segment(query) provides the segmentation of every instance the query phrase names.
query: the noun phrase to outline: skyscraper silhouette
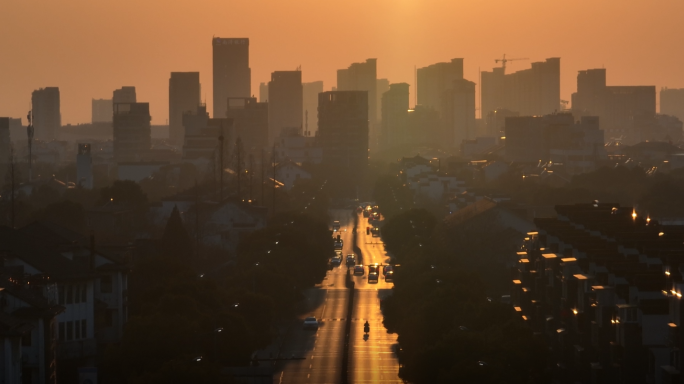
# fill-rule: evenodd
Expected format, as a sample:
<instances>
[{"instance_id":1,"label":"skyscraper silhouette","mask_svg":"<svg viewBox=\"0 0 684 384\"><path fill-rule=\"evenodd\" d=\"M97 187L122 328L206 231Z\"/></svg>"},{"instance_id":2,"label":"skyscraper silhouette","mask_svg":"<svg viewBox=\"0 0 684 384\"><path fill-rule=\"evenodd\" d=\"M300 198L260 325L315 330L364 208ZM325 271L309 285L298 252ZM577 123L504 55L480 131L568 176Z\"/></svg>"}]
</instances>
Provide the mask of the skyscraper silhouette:
<instances>
[{"instance_id":1,"label":"skyscraper silhouette","mask_svg":"<svg viewBox=\"0 0 684 384\"><path fill-rule=\"evenodd\" d=\"M368 91L333 91L319 93L319 122L318 139L323 151L323 160L325 164L341 167L357 174L365 171L368 164L369 125L368 120Z\"/></svg>"},{"instance_id":2,"label":"skyscraper silhouette","mask_svg":"<svg viewBox=\"0 0 684 384\"><path fill-rule=\"evenodd\" d=\"M367 91L369 106L368 113L371 126L377 122L377 59L368 59L362 63L353 63L346 69L341 69L337 71L337 91Z\"/></svg>"},{"instance_id":3,"label":"skyscraper silhouette","mask_svg":"<svg viewBox=\"0 0 684 384\"><path fill-rule=\"evenodd\" d=\"M249 38L225 38L215 37L212 39L213 53L213 118L224 118L227 110L227 99L230 97L251 97L251 70L249 66Z\"/></svg>"},{"instance_id":4,"label":"skyscraper silhouette","mask_svg":"<svg viewBox=\"0 0 684 384\"><path fill-rule=\"evenodd\" d=\"M277 71L272 73L268 88L269 92L269 104L268 108L269 122L269 134L268 143L271 145L280 134L283 128L296 128L301 134L302 124L302 113L303 93L301 78L301 71Z\"/></svg>"},{"instance_id":5,"label":"skyscraper silhouette","mask_svg":"<svg viewBox=\"0 0 684 384\"><path fill-rule=\"evenodd\" d=\"M47 87L34 91L32 95L33 124L35 131L35 139L48 141L56 139L61 125L60 98L60 92L58 87Z\"/></svg>"},{"instance_id":6,"label":"skyscraper silhouette","mask_svg":"<svg viewBox=\"0 0 684 384\"><path fill-rule=\"evenodd\" d=\"M381 148L388 149L404 144L408 141L407 131L409 100L409 84L405 83L389 84L389 90L383 93L381 105L382 115L381 125L382 129L381 134Z\"/></svg>"},{"instance_id":7,"label":"skyscraper silhouette","mask_svg":"<svg viewBox=\"0 0 684 384\"><path fill-rule=\"evenodd\" d=\"M183 116L183 112L194 111L201 102L200 95L201 89L199 72L172 72L169 81L169 136L171 143L178 145L182 145L184 139Z\"/></svg>"},{"instance_id":8,"label":"skyscraper silhouette","mask_svg":"<svg viewBox=\"0 0 684 384\"><path fill-rule=\"evenodd\" d=\"M443 62L430 65L429 66L417 69L417 104L427 107L430 107L440 111L442 107L442 99L445 91L453 87L453 81L463 79L463 58L456 58L448 62Z\"/></svg>"}]
</instances>

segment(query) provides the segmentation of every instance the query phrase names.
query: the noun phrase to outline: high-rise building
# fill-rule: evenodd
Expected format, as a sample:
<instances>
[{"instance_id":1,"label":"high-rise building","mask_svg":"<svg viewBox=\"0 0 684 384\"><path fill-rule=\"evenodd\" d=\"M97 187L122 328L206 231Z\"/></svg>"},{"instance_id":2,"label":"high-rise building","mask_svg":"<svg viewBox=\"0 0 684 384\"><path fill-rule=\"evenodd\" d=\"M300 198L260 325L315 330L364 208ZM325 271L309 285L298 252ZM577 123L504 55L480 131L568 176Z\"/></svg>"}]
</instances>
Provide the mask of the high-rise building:
<instances>
[{"instance_id":1,"label":"high-rise building","mask_svg":"<svg viewBox=\"0 0 684 384\"><path fill-rule=\"evenodd\" d=\"M91 123L112 123L113 107L113 101L110 99L92 99L92 114Z\"/></svg>"},{"instance_id":2,"label":"high-rise building","mask_svg":"<svg viewBox=\"0 0 684 384\"><path fill-rule=\"evenodd\" d=\"M452 88L454 80L459 80L463 79L464 66L463 65L464 58L455 58L448 62L437 63L421 68L417 68L417 104L424 106L433 108L439 112L442 107L442 97L447 90Z\"/></svg>"},{"instance_id":3,"label":"high-rise building","mask_svg":"<svg viewBox=\"0 0 684 384\"><path fill-rule=\"evenodd\" d=\"M10 158L11 154L10 124L10 118L6 117L0 117L0 164L6 164L11 162Z\"/></svg>"},{"instance_id":4,"label":"high-rise building","mask_svg":"<svg viewBox=\"0 0 684 384\"><path fill-rule=\"evenodd\" d=\"M377 79L376 84L376 92L377 98L376 102L377 110L376 112L379 119L383 118L382 117L382 97L385 92L389 91L390 87L390 83L388 79Z\"/></svg>"},{"instance_id":5,"label":"high-rise building","mask_svg":"<svg viewBox=\"0 0 684 384\"><path fill-rule=\"evenodd\" d=\"M118 89L113 92L113 98L112 100L113 104L122 103L136 103L137 101L136 90L134 86L123 86L122 88Z\"/></svg>"},{"instance_id":6,"label":"high-rise building","mask_svg":"<svg viewBox=\"0 0 684 384\"><path fill-rule=\"evenodd\" d=\"M442 117L445 130L444 133L446 142L458 148L463 140L475 139L476 133L475 83L464 79L453 81L453 86L445 92L443 99Z\"/></svg>"},{"instance_id":7,"label":"high-rise building","mask_svg":"<svg viewBox=\"0 0 684 384\"><path fill-rule=\"evenodd\" d=\"M301 71L277 71L272 73L268 88L269 92L269 104L268 108L269 118L269 130L268 143L272 144L279 136L283 128L297 128L301 135L302 125L303 92L301 78Z\"/></svg>"},{"instance_id":8,"label":"high-rise building","mask_svg":"<svg viewBox=\"0 0 684 384\"><path fill-rule=\"evenodd\" d=\"M660 92L660 113L667 115L676 116L679 120L684 121L684 88L678 89L662 88Z\"/></svg>"},{"instance_id":9,"label":"high-rise building","mask_svg":"<svg viewBox=\"0 0 684 384\"><path fill-rule=\"evenodd\" d=\"M420 144L426 143L440 147L444 145L442 130L442 126L439 112L433 108L420 105L416 105L414 109L410 109L408 113L407 134L409 143Z\"/></svg>"},{"instance_id":10,"label":"high-rise building","mask_svg":"<svg viewBox=\"0 0 684 384\"><path fill-rule=\"evenodd\" d=\"M572 109L575 114L582 116L599 116L601 120L601 127L610 139L619 138L626 143L635 143L641 141L641 131L647 126L656 124L655 118L656 110L656 86L606 86L606 69L591 69L579 71L577 79L577 92L572 94Z\"/></svg>"},{"instance_id":11,"label":"high-rise building","mask_svg":"<svg viewBox=\"0 0 684 384\"><path fill-rule=\"evenodd\" d=\"M323 163L343 167L354 173L360 173L366 170L368 163L369 127L368 118L368 91L333 91L320 93L318 110L319 120L318 140L323 152Z\"/></svg>"},{"instance_id":12,"label":"high-rise building","mask_svg":"<svg viewBox=\"0 0 684 384\"><path fill-rule=\"evenodd\" d=\"M228 98L228 104L227 117L233 121L233 125L235 138L240 137L245 154L252 154L259 157L261 149L267 149L272 143L268 141L269 117L269 103L261 102L257 102L257 98Z\"/></svg>"},{"instance_id":13,"label":"high-rise building","mask_svg":"<svg viewBox=\"0 0 684 384\"><path fill-rule=\"evenodd\" d=\"M377 123L377 103L378 99L377 94L377 59L368 59L362 63L353 63L346 69L341 69L337 71L337 91L367 91L369 106L368 110L369 116L369 122L371 126Z\"/></svg>"},{"instance_id":14,"label":"high-rise building","mask_svg":"<svg viewBox=\"0 0 684 384\"><path fill-rule=\"evenodd\" d=\"M149 103L115 103L113 107L113 154L115 162L134 162L144 160L149 154L151 147L151 117L149 111Z\"/></svg>"},{"instance_id":15,"label":"high-rise building","mask_svg":"<svg viewBox=\"0 0 684 384\"><path fill-rule=\"evenodd\" d=\"M486 117L488 113L498 109L505 109L525 115L539 115L550 114L560 110L560 58L549 58L542 62L533 62L530 69L518 71L510 74L504 74L504 68L495 68L490 72L485 71L481 72L481 116Z\"/></svg>"},{"instance_id":16,"label":"high-rise building","mask_svg":"<svg viewBox=\"0 0 684 384\"><path fill-rule=\"evenodd\" d=\"M398 83L389 85L389 90L383 93L381 104L382 109L380 148L389 149L399 146L408 142L409 138L407 133L407 129L409 104L409 84L405 83Z\"/></svg>"},{"instance_id":17,"label":"high-rise building","mask_svg":"<svg viewBox=\"0 0 684 384\"><path fill-rule=\"evenodd\" d=\"M188 160L193 160L202 159L206 162L211 161L216 161L219 156L220 142L219 137L223 134L224 156L224 165L227 163L229 156L228 148L233 140L232 121L227 118L214 119L210 118L205 105L197 105L194 111L184 111L182 117L184 129L183 159Z\"/></svg>"},{"instance_id":18,"label":"high-rise building","mask_svg":"<svg viewBox=\"0 0 684 384\"><path fill-rule=\"evenodd\" d=\"M183 126L183 112L194 111L201 102L201 89L199 72L172 72L169 81L169 138L171 142L176 145L182 145L185 134Z\"/></svg>"},{"instance_id":19,"label":"high-rise building","mask_svg":"<svg viewBox=\"0 0 684 384\"><path fill-rule=\"evenodd\" d=\"M225 117L227 105L227 99L230 97L251 97L251 70L249 66L249 38L225 38L215 37L212 39L213 55L213 118L221 118Z\"/></svg>"},{"instance_id":20,"label":"high-rise building","mask_svg":"<svg viewBox=\"0 0 684 384\"><path fill-rule=\"evenodd\" d=\"M263 103L268 102L268 83L266 83L262 82L261 84L260 82L259 93L259 102Z\"/></svg>"},{"instance_id":21,"label":"high-rise building","mask_svg":"<svg viewBox=\"0 0 684 384\"><path fill-rule=\"evenodd\" d=\"M303 108L304 136L314 136L318 125L318 116L317 112L318 102L318 94L323 92L323 81L316 81L302 84L303 90Z\"/></svg>"},{"instance_id":22,"label":"high-rise building","mask_svg":"<svg viewBox=\"0 0 684 384\"><path fill-rule=\"evenodd\" d=\"M59 87L46 87L32 92L32 100L33 124L35 130L34 139L47 141L56 139L61 125L60 98Z\"/></svg>"},{"instance_id":23,"label":"high-rise building","mask_svg":"<svg viewBox=\"0 0 684 384\"><path fill-rule=\"evenodd\" d=\"M77 185L78 185L86 189L93 189L93 169L91 151L91 144L87 143L78 143L78 149L76 162L77 172Z\"/></svg>"}]
</instances>

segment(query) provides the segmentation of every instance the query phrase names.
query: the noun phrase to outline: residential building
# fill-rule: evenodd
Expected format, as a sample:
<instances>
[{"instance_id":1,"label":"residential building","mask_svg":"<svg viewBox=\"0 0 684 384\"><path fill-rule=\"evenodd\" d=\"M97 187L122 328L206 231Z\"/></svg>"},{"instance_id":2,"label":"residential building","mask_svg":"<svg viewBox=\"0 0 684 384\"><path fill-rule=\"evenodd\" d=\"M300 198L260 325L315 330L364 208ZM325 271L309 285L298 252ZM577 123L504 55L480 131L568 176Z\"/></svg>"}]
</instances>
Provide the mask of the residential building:
<instances>
[{"instance_id":1,"label":"residential building","mask_svg":"<svg viewBox=\"0 0 684 384\"><path fill-rule=\"evenodd\" d=\"M381 109L382 101L382 97L385 92L389 91L390 87L390 83L388 79L376 79L376 90L377 100L376 102L377 110L376 112L379 120L382 118L382 107Z\"/></svg>"},{"instance_id":2,"label":"residential building","mask_svg":"<svg viewBox=\"0 0 684 384\"><path fill-rule=\"evenodd\" d=\"M112 99L92 99L92 114L91 121L93 124L98 123L111 123L113 118L113 103Z\"/></svg>"},{"instance_id":3,"label":"residential building","mask_svg":"<svg viewBox=\"0 0 684 384\"><path fill-rule=\"evenodd\" d=\"M251 97L251 70L249 66L249 38L225 38L215 37L212 40L213 54L213 118L222 118L226 117L227 100L230 97Z\"/></svg>"},{"instance_id":4,"label":"residential building","mask_svg":"<svg viewBox=\"0 0 684 384\"><path fill-rule=\"evenodd\" d=\"M264 103L268 102L268 83L266 83L262 82L261 84L260 82L259 93L259 101L260 103Z\"/></svg>"},{"instance_id":5,"label":"residential building","mask_svg":"<svg viewBox=\"0 0 684 384\"><path fill-rule=\"evenodd\" d=\"M10 118L6 117L0 117L0 165L4 165L11 162L11 149L10 124Z\"/></svg>"},{"instance_id":6,"label":"residential building","mask_svg":"<svg viewBox=\"0 0 684 384\"><path fill-rule=\"evenodd\" d=\"M557 165L563 165L567 174L574 174L588 172L594 169L604 161L607 157L604 146L604 134L599 125L599 118L594 116L584 116L577 123L571 113L558 113L553 115L539 116L507 117L505 126L506 142L505 157L507 161L536 164L551 162Z\"/></svg>"},{"instance_id":7,"label":"residential building","mask_svg":"<svg viewBox=\"0 0 684 384\"><path fill-rule=\"evenodd\" d=\"M316 137L306 136L301 135L296 130L292 129L283 131L278 139L276 147L277 159L288 159L299 164L307 163L312 164L318 164L322 162L322 148L318 145Z\"/></svg>"},{"instance_id":8,"label":"residential building","mask_svg":"<svg viewBox=\"0 0 684 384\"><path fill-rule=\"evenodd\" d=\"M61 124L60 99L59 87L48 87L33 91L32 96L32 106L34 133L34 138L37 140L49 141L57 138Z\"/></svg>"},{"instance_id":9,"label":"residential building","mask_svg":"<svg viewBox=\"0 0 684 384\"><path fill-rule=\"evenodd\" d=\"M560 58L549 58L544 61L532 63L531 68L508 74L504 73L505 67L495 68L491 71L481 71L481 116L487 116L490 112L500 109L506 109L524 115L542 115L554 113L560 110Z\"/></svg>"},{"instance_id":10,"label":"residential building","mask_svg":"<svg viewBox=\"0 0 684 384\"><path fill-rule=\"evenodd\" d=\"M306 136L314 136L318 126L318 115L317 111L318 103L318 94L323 92L323 81L316 81L302 84L303 92L303 114L304 130L303 134Z\"/></svg>"},{"instance_id":11,"label":"residential building","mask_svg":"<svg viewBox=\"0 0 684 384\"><path fill-rule=\"evenodd\" d=\"M488 137L494 137L498 139L505 136L505 123L507 117L518 117L520 113L515 112L505 109L496 109L486 114L485 121L485 130Z\"/></svg>"},{"instance_id":12,"label":"residential building","mask_svg":"<svg viewBox=\"0 0 684 384\"><path fill-rule=\"evenodd\" d=\"M433 108L420 105L416 105L413 109L408 110L407 131L408 142L418 145L423 144L432 144L441 146L444 143L442 125L439 112Z\"/></svg>"},{"instance_id":13,"label":"residential building","mask_svg":"<svg viewBox=\"0 0 684 384\"><path fill-rule=\"evenodd\" d=\"M183 113L190 111L195 111L196 107L201 104L201 89L199 72L172 72L169 81L169 138L171 143L177 146L182 146L185 134L183 124Z\"/></svg>"},{"instance_id":14,"label":"residential building","mask_svg":"<svg viewBox=\"0 0 684 384\"><path fill-rule=\"evenodd\" d=\"M76 184L86 189L93 189L93 160L91 154L91 145L88 143L78 143L78 152L76 158L76 167L77 177Z\"/></svg>"},{"instance_id":15,"label":"residential building","mask_svg":"<svg viewBox=\"0 0 684 384\"><path fill-rule=\"evenodd\" d=\"M477 137L472 140L462 140L460 147L461 156L466 159L475 159L475 157L483 155L488 151L496 146L497 141L495 137Z\"/></svg>"},{"instance_id":16,"label":"residential building","mask_svg":"<svg viewBox=\"0 0 684 384\"><path fill-rule=\"evenodd\" d=\"M149 113L149 103L114 103L113 128L113 150L114 160L119 162L141 161L148 155L151 148L151 117Z\"/></svg>"},{"instance_id":17,"label":"residential building","mask_svg":"<svg viewBox=\"0 0 684 384\"><path fill-rule=\"evenodd\" d=\"M136 103L137 101L136 88L133 86L124 86L121 88L113 91L113 98L112 100L113 104L122 103Z\"/></svg>"},{"instance_id":18,"label":"residential building","mask_svg":"<svg viewBox=\"0 0 684 384\"><path fill-rule=\"evenodd\" d=\"M600 117L602 128L610 138L617 138L631 144L641 141L641 132L646 126L655 124L656 104L656 86L606 86L606 69L591 69L589 70L579 71L577 79L577 92L572 94L572 109L574 113L583 116L591 115Z\"/></svg>"},{"instance_id":19,"label":"residential building","mask_svg":"<svg viewBox=\"0 0 684 384\"><path fill-rule=\"evenodd\" d=\"M665 88L660 89L660 114L675 116L681 121L684 121L684 88L678 89Z\"/></svg>"},{"instance_id":20,"label":"residential building","mask_svg":"<svg viewBox=\"0 0 684 384\"><path fill-rule=\"evenodd\" d=\"M458 148L463 140L473 139L476 135L475 90L475 83L464 79L454 80L452 88L445 91L443 99L442 115L442 119L445 138L445 144Z\"/></svg>"},{"instance_id":21,"label":"residential building","mask_svg":"<svg viewBox=\"0 0 684 384\"><path fill-rule=\"evenodd\" d=\"M355 173L364 173L368 164L368 144L369 140L368 103L369 92L365 91L332 91L319 93L319 128L318 139L323 152L323 163L332 164L343 167Z\"/></svg>"},{"instance_id":22,"label":"residential building","mask_svg":"<svg viewBox=\"0 0 684 384\"><path fill-rule=\"evenodd\" d=\"M220 156L219 150L221 141L220 137L223 136L224 152L225 163L229 156L229 149L233 146L235 138L233 128L233 121L228 118L215 119L210 118L205 105L198 105L195 112L185 112L183 115L183 123L185 134L183 150L183 159L194 161L198 165L206 165L215 162ZM200 160L200 164L195 161Z\"/></svg>"},{"instance_id":23,"label":"residential building","mask_svg":"<svg viewBox=\"0 0 684 384\"><path fill-rule=\"evenodd\" d=\"M378 137L380 133L377 127L378 121L378 108L377 104L378 100L377 85L377 59L368 59L364 62L351 64L347 69L341 69L337 71L337 86L336 91L366 91L368 94L368 104L369 136L371 140L373 147L377 147Z\"/></svg>"},{"instance_id":24,"label":"residential building","mask_svg":"<svg viewBox=\"0 0 684 384\"><path fill-rule=\"evenodd\" d=\"M409 142L408 130L409 98L409 84L405 83L390 84L389 90L382 94L381 108L382 112L380 147L383 149L388 149L400 146Z\"/></svg>"},{"instance_id":25,"label":"residential building","mask_svg":"<svg viewBox=\"0 0 684 384\"><path fill-rule=\"evenodd\" d=\"M421 105L425 107L430 107L440 112L443 107L443 103L442 99L446 91L452 88L455 80L462 80L464 68L463 64L464 58L456 58L448 62L443 62L430 65L429 66L417 69L417 104Z\"/></svg>"},{"instance_id":26,"label":"residential building","mask_svg":"<svg viewBox=\"0 0 684 384\"><path fill-rule=\"evenodd\" d=\"M269 97L268 116L269 114L269 126L268 143L272 145L280 134L283 128L298 128L301 133L302 127L303 91L301 78L302 72L297 70L295 71L276 71L271 74L271 80L268 85Z\"/></svg>"},{"instance_id":27,"label":"residential building","mask_svg":"<svg viewBox=\"0 0 684 384\"><path fill-rule=\"evenodd\" d=\"M511 288L512 305L534 331L547 340L551 357L567 381L598 383L681 383L682 356L680 352L682 317L681 295L684 288L682 242L677 240L684 230L682 225L665 225L631 207L596 201L588 204L560 205L555 207L557 218L535 218L536 229L526 234L518 253L510 256L516 261Z\"/></svg>"},{"instance_id":28,"label":"residential building","mask_svg":"<svg viewBox=\"0 0 684 384\"><path fill-rule=\"evenodd\" d=\"M257 98L229 98L228 103L227 118L232 121L234 139L240 138L245 154L251 154L255 156L261 156L259 152L273 144L268 141L269 129L269 103L263 102L257 102Z\"/></svg>"},{"instance_id":29,"label":"residential building","mask_svg":"<svg viewBox=\"0 0 684 384\"><path fill-rule=\"evenodd\" d=\"M282 183L285 190L289 191L298 181L298 180L311 179L312 176L310 172L306 170L300 165L289 159L279 162L276 166L275 174L276 180Z\"/></svg>"}]
</instances>

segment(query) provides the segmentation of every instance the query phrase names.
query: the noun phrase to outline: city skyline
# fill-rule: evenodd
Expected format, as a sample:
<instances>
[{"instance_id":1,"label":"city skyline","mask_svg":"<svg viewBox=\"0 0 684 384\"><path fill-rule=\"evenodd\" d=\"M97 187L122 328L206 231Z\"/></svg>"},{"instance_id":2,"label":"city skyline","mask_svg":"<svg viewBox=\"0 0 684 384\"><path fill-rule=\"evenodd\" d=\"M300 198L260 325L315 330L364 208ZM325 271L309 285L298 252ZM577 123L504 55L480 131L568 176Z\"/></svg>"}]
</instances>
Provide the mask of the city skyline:
<instances>
[{"instance_id":1,"label":"city skyline","mask_svg":"<svg viewBox=\"0 0 684 384\"><path fill-rule=\"evenodd\" d=\"M152 1L138 6L134 14L107 6L68 0L59 4L5 4L2 9L11 17L0 28L0 48L9 59L0 63L0 115L23 117L29 108L31 91L53 85L61 89L63 125L89 122L91 100L110 97L111 91L124 85L135 85L142 100L150 101L152 124L165 124L168 117L168 77L171 72L199 71L203 88L201 98L212 111L212 55L209 40L214 36L243 36L250 39L251 90L256 97L259 83L267 81L274 70L292 70L302 65L302 82L323 81L327 92L336 82L336 70L370 58L378 58L378 78L388 78L391 83L411 83L411 106L415 100L414 66L422 67L460 57L464 58L464 78L478 83L477 104L480 100L478 72L500 66L493 61L505 53L510 57L530 57L528 61L509 62L507 72L529 69L530 63L552 57L561 57L561 99L570 100L579 70L606 68L610 70L608 85L652 85L673 88L684 88L684 81L678 72L684 62L684 55L668 48L668 36L680 35L683 28L675 21L684 9L684 3L671 1L654 8L644 1L626 4L608 0L599 4L582 1L564 10L561 18L539 16L553 13L554 7L539 0L516 2L492 1L486 4L453 4L441 1L415 2L380 1L365 5L368 14L384 14L383 18L364 18L341 5L304 2L288 5L266 0L259 6L248 4L223 5L201 0L192 7L171 6L161 9ZM226 27L222 17L227 11L244 15ZM174 29L177 20L185 20L191 28ZM121 23L129 26L125 34L115 33ZM27 24L19 15L32 14L33 21ZM258 26L269 22L279 33ZM287 23L277 18L288 14ZM336 16L312 18L314 14ZM322 34L316 31L341 31ZM303 25L295 29L288 25ZM612 17L604 19L608 11ZM62 24L71 28L57 28Z\"/></svg>"}]
</instances>

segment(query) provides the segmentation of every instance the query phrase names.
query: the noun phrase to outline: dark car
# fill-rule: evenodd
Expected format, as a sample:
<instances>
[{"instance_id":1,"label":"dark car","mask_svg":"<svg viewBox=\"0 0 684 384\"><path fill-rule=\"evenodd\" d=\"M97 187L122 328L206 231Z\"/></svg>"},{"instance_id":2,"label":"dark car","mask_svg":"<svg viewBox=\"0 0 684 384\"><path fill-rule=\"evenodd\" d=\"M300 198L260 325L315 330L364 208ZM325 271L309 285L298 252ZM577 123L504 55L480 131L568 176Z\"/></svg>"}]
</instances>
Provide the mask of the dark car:
<instances>
[{"instance_id":1,"label":"dark car","mask_svg":"<svg viewBox=\"0 0 684 384\"><path fill-rule=\"evenodd\" d=\"M391 270L385 273L385 280L388 282L393 281L394 273L395 272Z\"/></svg>"},{"instance_id":2,"label":"dark car","mask_svg":"<svg viewBox=\"0 0 684 384\"><path fill-rule=\"evenodd\" d=\"M347 266L354 266L356 263L355 259L355 255L353 254L348 254L346 258L346 262Z\"/></svg>"},{"instance_id":3,"label":"dark car","mask_svg":"<svg viewBox=\"0 0 684 384\"><path fill-rule=\"evenodd\" d=\"M377 272L370 272L368 275L368 283L378 283L379 275Z\"/></svg>"},{"instance_id":4,"label":"dark car","mask_svg":"<svg viewBox=\"0 0 684 384\"><path fill-rule=\"evenodd\" d=\"M364 267L361 265L355 265L353 271L354 275L363 275L365 272Z\"/></svg>"},{"instance_id":5,"label":"dark car","mask_svg":"<svg viewBox=\"0 0 684 384\"><path fill-rule=\"evenodd\" d=\"M335 266L340 266L341 264L342 259L341 256L335 255L337 256L332 257L331 262L332 265Z\"/></svg>"}]
</instances>

